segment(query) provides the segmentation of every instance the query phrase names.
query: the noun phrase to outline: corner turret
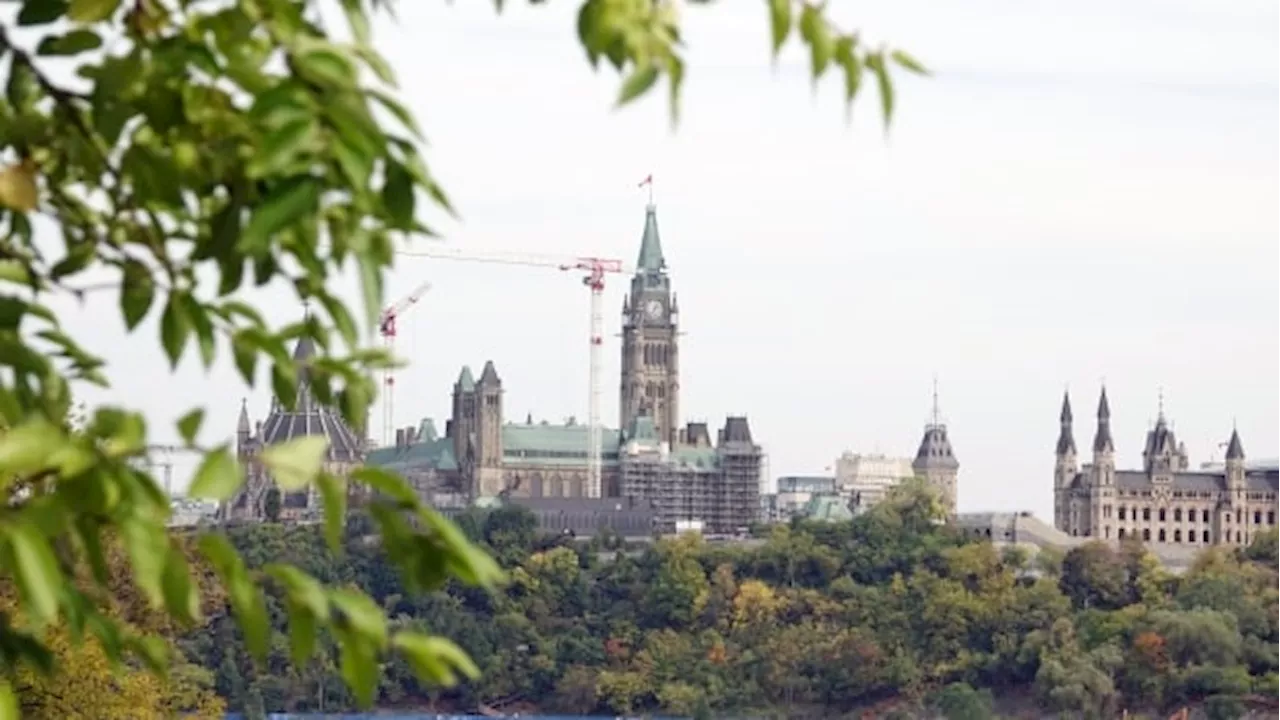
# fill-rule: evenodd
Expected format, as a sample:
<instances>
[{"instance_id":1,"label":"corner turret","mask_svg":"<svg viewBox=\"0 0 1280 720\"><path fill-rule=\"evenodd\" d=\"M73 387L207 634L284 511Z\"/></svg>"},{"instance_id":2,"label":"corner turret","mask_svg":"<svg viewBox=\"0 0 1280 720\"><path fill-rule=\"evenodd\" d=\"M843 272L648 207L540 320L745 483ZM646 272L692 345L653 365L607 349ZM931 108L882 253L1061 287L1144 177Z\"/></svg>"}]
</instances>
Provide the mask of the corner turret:
<instances>
[{"instance_id":1,"label":"corner turret","mask_svg":"<svg viewBox=\"0 0 1280 720\"><path fill-rule=\"evenodd\" d=\"M933 392L933 408L931 421L926 425L912 467L916 475L926 480L930 485L938 490L948 516L954 516L956 511L957 497L957 477L959 465L950 442L946 425L941 422L938 403L936 380Z\"/></svg>"}]
</instances>

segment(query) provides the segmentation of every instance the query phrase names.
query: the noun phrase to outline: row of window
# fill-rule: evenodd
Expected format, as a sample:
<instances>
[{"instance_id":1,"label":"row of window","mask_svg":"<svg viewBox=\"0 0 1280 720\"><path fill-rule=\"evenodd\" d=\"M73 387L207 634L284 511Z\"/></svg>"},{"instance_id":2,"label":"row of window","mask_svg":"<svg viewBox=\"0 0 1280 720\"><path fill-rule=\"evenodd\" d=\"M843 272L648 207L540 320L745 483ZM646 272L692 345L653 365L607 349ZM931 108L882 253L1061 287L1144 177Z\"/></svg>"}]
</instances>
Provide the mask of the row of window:
<instances>
[{"instance_id":1,"label":"row of window","mask_svg":"<svg viewBox=\"0 0 1280 720\"><path fill-rule=\"evenodd\" d=\"M1220 494L1215 491L1172 490L1172 497L1176 499L1197 499L1212 500ZM1121 490L1116 493L1120 497L1149 498L1153 495L1151 490ZM1276 500L1276 493L1270 492L1249 492L1246 497L1250 500L1265 501L1269 502Z\"/></svg>"},{"instance_id":2,"label":"row of window","mask_svg":"<svg viewBox=\"0 0 1280 720\"><path fill-rule=\"evenodd\" d=\"M1199 542L1206 544L1212 543L1210 531L1206 530L1198 532L1194 530L1187 530L1185 536L1185 542L1190 545ZM1184 543L1183 531L1175 528L1172 532L1172 543ZM1168 542L1169 535L1165 529L1161 528L1156 533L1156 541L1162 543ZM1152 539L1152 531L1149 527L1141 530L1142 541L1149 543ZM1234 533L1234 542L1238 544L1243 543L1244 533L1237 529ZM1223 542L1232 542L1232 534L1229 530L1223 533ZM1125 528L1119 528L1117 538L1122 539L1127 537ZM1105 526L1104 535L1108 540L1110 537L1110 526ZM1252 542L1253 533L1249 533L1249 538Z\"/></svg>"},{"instance_id":3,"label":"row of window","mask_svg":"<svg viewBox=\"0 0 1280 720\"><path fill-rule=\"evenodd\" d=\"M664 344L651 344L645 343L642 348L643 361L645 365L652 366L668 366L670 363L672 352L671 346Z\"/></svg>"},{"instance_id":4,"label":"row of window","mask_svg":"<svg viewBox=\"0 0 1280 720\"><path fill-rule=\"evenodd\" d=\"M1139 508L1129 509L1122 505L1117 508L1117 520L1123 520L1130 519L1137 520L1139 515ZM1257 525L1263 524L1264 513L1258 509L1252 512L1252 524ZM1181 522L1184 518L1184 512L1182 508L1174 508L1172 512L1172 518L1174 522ZM1197 522L1197 511L1193 509L1187 509L1185 515L1185 521L1193 523ZM1152 509L1148 507L1140 508L1142 521L1152 521ZM1276 522L1276 514L1274 510L1265 512L1266 524L1274 526ZM1235 512L1235 523L1240 524L1246 522L1247 515L1238 508ZM1165 522L1168 518L1167 509L1160 508L1155 512L1159 522ZM1200 522L1210 523L1210 511L1206 509L1199 510ZM1102 509L1103 518L1111 518L1111 505L1105 505ZM1223 517L1225 522L1231 522L1231 513L1226 513Z\"/></svg>"}]
</instances>

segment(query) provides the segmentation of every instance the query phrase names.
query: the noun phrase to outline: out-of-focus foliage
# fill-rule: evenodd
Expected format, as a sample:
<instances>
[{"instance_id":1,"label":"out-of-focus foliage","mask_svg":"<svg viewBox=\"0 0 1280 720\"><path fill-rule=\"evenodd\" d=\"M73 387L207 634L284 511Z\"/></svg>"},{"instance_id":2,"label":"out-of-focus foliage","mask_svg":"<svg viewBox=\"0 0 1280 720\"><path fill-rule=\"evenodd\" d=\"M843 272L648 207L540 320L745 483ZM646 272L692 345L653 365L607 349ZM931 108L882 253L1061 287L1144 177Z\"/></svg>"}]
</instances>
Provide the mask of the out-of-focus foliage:
<instances>
[{"instance_id":1,"label":"out-of-focus foliage","mask_svg":"<svg viewBox=\"0 0 1280 720\"><path fill-rule=\"evenodd\" d=\"M115 303L131 334L149 317L158 319L158 338L138 342L137 351L162 351L173 367L192 355L206 368L229 356L250 386L267 375L277 397L291 404L302 373L318 401L338 407L353 426L361 429L376 391L369 377L393 359L364 345L381 305L383 281L399 236L431 232L421 217L427 207L453 211L424 159L416 119L395 97L395 73L372 44L371 17L387 0L339 0L348 37L333 37L319 20L320 3L303 0L21 0L0 7L0 404L0 579L12 579L22 617L35 628L66 623L69 638L115 663L132 656L163 673L170 664L145 632L131 632L109 611L118 578L108 574L103 537L120 537L137 595L181 625L200 622L201 590L183 551L164 535L167 500L152 476L138 467L149 438L142 415L120 406L99 409L75 432L68 425L71 398L78 384L108 386L112 368L62 324L48 300L59 295ZM423 679L445 686L476 668L448 639L389 621L380 607L359 589L327 587L288 564L247 568L224 537L210 534L197 542L239 620L249 649L262 659L272 651L263 585L267 578L283 589L295 662L331 666L320 640L335 638L342 680L365 702L376 693L380 665L392 655L406 659ZM315 482L324 500L327 537L337 550L349 492L363 486L388 499L371 514L408 589L433 588L450 577L491 588L497 568L442 518L417 504L401 477L368 471L350 486L319 471L325 447L312 438L269 450L261 459L286 491ZM676 3L645 0L585 0L578 17L578 35L592 66L604 59L622 74L619 104L638 98L666 77L673 120L685 71ZM767 9L774 53L793 34L809 49L813 78L839 67L850 103L866 75L876 81L886 122L894 107L888 65L924 72L908 54L865 46L833 27L817 4L770 0ZM244 480L228 446L197 446L204 410L194 407L175 426L184 444L205 454L190 490L193 495L226 500ZM282 328L270 328L257 308L236 298L242 288L284 282L321 311ZM50 670L54 640L22 628L0 617L0 666ZM363 312L351 312L329 280L351 266L358 271ZM692 622L696 599L678 596L688 563L669 580L668 610ZM299 368L287 348L304 335L320 349ZM13 688L0 682L0 718L14 712ZM93 580L88 586L70 582L85 571Z\"/></svg>"}]
</instances>

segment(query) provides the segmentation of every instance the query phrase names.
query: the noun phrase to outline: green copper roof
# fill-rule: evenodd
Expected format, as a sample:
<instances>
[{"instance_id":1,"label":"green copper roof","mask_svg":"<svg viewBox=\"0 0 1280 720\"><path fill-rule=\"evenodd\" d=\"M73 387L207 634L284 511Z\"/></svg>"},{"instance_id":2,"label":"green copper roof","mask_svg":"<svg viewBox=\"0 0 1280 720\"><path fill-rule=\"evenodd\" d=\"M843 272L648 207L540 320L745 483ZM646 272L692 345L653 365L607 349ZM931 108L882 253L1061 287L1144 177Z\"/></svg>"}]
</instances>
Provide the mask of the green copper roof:
<instances>
[{"instance_id":1,"label":"green copper roof","mask_svg":"<svg viewBox=\"0 0 1280 720\"><path fill-rule=\"evenodd\" d=\"M656 428L652 418L646 414L641 414L634 417L625 434L626 440L636 440L642 443L649 442L656 444L659 440Z\"/></svg>"},{"instance_id":2,"label":"green copper roof","mask_svg":"<svg viewBox=\"0 0 1280 720\"><path fill-rule=\"evenodd\" d=\"M589 428L585 425L507 424L502 427L504 460L516 464L533 464L566 465L585 463L587 458ZM603 463L610 464L617 462L620 440L618 430L601 428L601 454Z\"/></svg>"},{"instance_id":3,"label":"green copper roof","mask_svg":"<svg viewBox=\"0 0 1280 720\"><path fill-rule=\"evenodd\" d=\"M466 392L474 391L475 387L475 381L469 366L464 365L457 381L457 385L461 391Z\"/></svg>"},{"instance_id":4,"label":"green copper roof","mask_svg":"<svg viewBox=\"0 0 1280 720\"><path fill-rule=\"evenodd\" d=\"M418 431L417 438L417 442L431 442L437 440L439 437L433 418L422 418Z\"/></svg>"},{"instance_id":5,"label":"green copper roof","mask_svg":"<svg viewBox=\"0 0 1280 720\"><path fill-rule=\"evenodd\" d=\"M637 265L637 270L654 272L664 269L665 263L661 246L656 217L656 207L652 204L647 206L645 223Z\"/></svg>"},{"instance_id":6,"label":"green copper roof","mask_svg":"<svg viewBox=\"0 0 1280 720\"><path fill-rule=\"evenodd\" d=\"M846 501L839 497L833 496L818 495L811 498L801 513L806 519L819 522L843 522L852 520L854 516Z\"/></svg>"},{"instance_id":7,"label":"green copper roof","mask_svg":"<svg viewBox=\"0 0 1280 720\"><path fill-rule=\"evenodd\" d=\"M382 467L392 470L400 470L433 468L440 471L453 471L459 468L453 453L452 442L449 438L439 438L418 443L404 448L384 447L371 450L366 459L366 464L377 467Z\"/></svg>"}]
</instances>

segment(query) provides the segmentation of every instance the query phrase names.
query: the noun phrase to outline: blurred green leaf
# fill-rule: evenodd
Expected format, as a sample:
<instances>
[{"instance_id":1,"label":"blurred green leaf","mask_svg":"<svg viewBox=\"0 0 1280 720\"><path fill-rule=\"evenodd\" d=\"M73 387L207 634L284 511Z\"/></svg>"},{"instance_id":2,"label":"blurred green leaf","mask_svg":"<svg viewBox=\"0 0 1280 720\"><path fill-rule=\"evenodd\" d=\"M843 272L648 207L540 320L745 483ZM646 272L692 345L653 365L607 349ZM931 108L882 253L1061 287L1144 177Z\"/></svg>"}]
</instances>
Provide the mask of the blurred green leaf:
<instances>
[{"instance_id":1,"label":"blurred green leaf","mask_svg":"<svg viewBox=\"0 0 1280 720\"><path fill-rule=\"evenodd\" d=\"M198 546L214 567L227 591L230 602L245 637L246 644L250 652L259 659L264 658L268 650L269 628L264 597L249 577L241 559L223 535L209 534L200 538Z\"/></svg>"},{"instance_id":2,"label":"blurred green leaf","mask_svg":"<svg viewBox=\"0 0 1280 720\"><path fill-rule=\"evenodd\" d=\"M244 476L228 447L224 445L205 455L197 469L187 493L189 497L221 501L231 498L243 482Z\"/></svg>"},{"instance_id":3,"label":"blurred green leaf","mask_svg":"<svg viewBox=\"0 0 1280 720\"><path fill-rule=\"evenodd\" d=\"M24 523L19 523L3 529L3 533L13 555L13 570L18 587L27 607L37 621L45 624L57 618L63 580L57 561L47 540L34 526Z\"/></svg>"},{"instance_id":4,"label":"blurred green leaf","mask_svg":"<svg viewBox=\"0 0 1280 720\"><path fill-rule=\"evenodd\" d=\"M302 489L315 480L321 468L328 446L328 440L322 436L306 436L267 447L261 452L260 459L264 466L268 469L277 485L285 492Z\"/></svg>"},{"instance_id":5,"label":"blurred green leaf","mask_svg":"<svg viewBox=\"0 0 1280 720\"><path fill-rule=\"evenodd\" d=\"M791 30L792 22L792 0L769 0L771 38L773 55L776 57Z\"/></svg>"},{"instance_id":6,"label":"blurred green leaf","mask_svg":"<svg viewBox=\"0 0 1280 720\"><path fill-rule=\"evenodd\" d=\"M74 22L84 24L94 23L108 18L116 11L121 4L121 0L71 0L66 14L68 18Z\"/></svg>"},{"instance_id":7,"label":"blurred green leaf","mask_svg":"<svg viewBox=\"0 0 1280 720\"><path fill-rule=\"evenodd\" d=\"M647 92L655 83L659 76L658 69L651 65L644 65L633 70L623 82L616 105L623 106Z\"/></svg>"},{"instance_id":8,"label":"blurred green leaf","mask_svg":"<svg viewBox=\"0 0 1280 720\"><path fill-rule=\"evenodd\" d=\"M186 414L177 421L177 428L184 443L189 445L193 443L199 432L206 412L202 409L194 409Z\"/></svg>"},{"instance_id":9,"label":"blurred green leaf","mask_svg":"<svg viewBox=\"0 0 1280 720\"><path fill-rule=\"evenodd\" d=\"M392 645L405 656L419 678L430 684L443 687L451 687L457 684L460 675L471 680L479 676L479 670L466 654L448 639L407 631L395 633Z\"/></svg>"},{"instance_id":10,"label":"blurred green leaf","mask_svg":"<svg viewBox=\"0 0 1280 720\"><path fill-rule=\"evenodd\" d=\"M37 54L43 56L70 56L97 49L102 46L102 39L97 33L86 29L78 29L61 36L47 36L41 40L37 48Z\"/></svg>"}]
</instances>

